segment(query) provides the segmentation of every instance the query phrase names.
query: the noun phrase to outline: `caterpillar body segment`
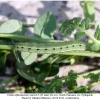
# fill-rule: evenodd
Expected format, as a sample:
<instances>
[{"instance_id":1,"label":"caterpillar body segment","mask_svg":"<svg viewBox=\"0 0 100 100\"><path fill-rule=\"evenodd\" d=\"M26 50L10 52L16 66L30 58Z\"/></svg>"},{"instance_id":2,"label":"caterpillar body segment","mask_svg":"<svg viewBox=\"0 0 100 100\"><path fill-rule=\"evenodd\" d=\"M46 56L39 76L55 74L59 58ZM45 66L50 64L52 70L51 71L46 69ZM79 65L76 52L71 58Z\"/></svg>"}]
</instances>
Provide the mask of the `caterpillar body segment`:
<instances>
[{"instance_id":1,"label":"caterpillar body segment","mask_svg":"<svg viewBox=\"0 0 100 100\"><path fill-rule=\"evenodd\" d=\"M85 51L86 47L84 43L82 42L74 42L76 41L72 42L73 41L69 42L51 42L47 43L49 42L45 43L15 43L14 48L12 48L16 51L21 51L33 53L53 53L64 52L69 51L67 52L73 51L78 52Z\"/></svg>"}]
</instances>

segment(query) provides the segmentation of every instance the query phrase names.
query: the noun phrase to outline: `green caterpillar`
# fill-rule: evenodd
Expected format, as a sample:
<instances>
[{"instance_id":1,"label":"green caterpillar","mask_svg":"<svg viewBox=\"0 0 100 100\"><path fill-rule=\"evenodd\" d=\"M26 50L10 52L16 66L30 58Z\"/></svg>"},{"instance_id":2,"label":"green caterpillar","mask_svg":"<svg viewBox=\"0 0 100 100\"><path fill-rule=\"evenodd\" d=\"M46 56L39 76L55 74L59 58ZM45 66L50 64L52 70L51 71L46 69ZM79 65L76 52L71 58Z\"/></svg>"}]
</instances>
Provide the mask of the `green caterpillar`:
<instances>
[{"instance_id":1,"label":"green caterpillar","mask_svg":"<svg viewBox=\"0 0 100 100\"><path fill-rule=\"evenodd\" d=\"M46 53L53 53L64 52L69 51L67 52L74 51L76 52L79 51L77 52L81 51L85 51L86 47L84 43L82 42L80 42L76 41L78 42L72 41L70 42L54 42L40 43L15 43L13 47L14 50L17 51L21 51L33 53L43 53L41 54Z\"/></svg>"}]
</instances>

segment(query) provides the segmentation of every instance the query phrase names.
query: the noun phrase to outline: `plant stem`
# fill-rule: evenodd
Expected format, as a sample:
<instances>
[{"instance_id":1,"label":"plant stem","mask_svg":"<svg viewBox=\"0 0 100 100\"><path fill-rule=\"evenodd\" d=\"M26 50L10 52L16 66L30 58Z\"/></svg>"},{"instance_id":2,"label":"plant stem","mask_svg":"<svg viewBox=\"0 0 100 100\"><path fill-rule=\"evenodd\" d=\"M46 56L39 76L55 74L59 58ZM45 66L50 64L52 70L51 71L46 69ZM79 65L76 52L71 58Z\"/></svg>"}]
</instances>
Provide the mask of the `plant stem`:
<instances>
[{"instance_id":1,"label":"plant stem","mask_svg":"<svg viewBox=\"0 0 100 100\"><path fill-rule=\"evenodd\" d=\"M25 88L24 87L20 87L20 88L11 89L7 90L0 90L0 93L10 93L18 91L25 90Z\"/></svg>"},{"instance_id":2,"label":"plant stem","mask_svg":"<svg viewBox=\"0 0 100 100\"><path fill-rule=\"evenodd\" d=\"M89 72L78 75L79 79L80 78L87 75L87 74L92 73L96 73L94 74L100 73L100 69L98 70L96 70Z\"/></svg>"},{"instance_id":3,"label":"plant stem","mask_svg":"<svg viewBox=\"0 0 100 100\"><path fill-rule=\"evenodd\" d=\"M87 56L96 57L100 57L100 53L91 52L87 51L83 51L85 52L67 52L55 53L54 54L64 55L68 55L81 56Z\"/></svg>"},{"instance_id":4,"label":"plant stem","mask_svg":"<svg viewBox=\"0 0 100 100\"><path fill-rule=\"evenodd\" d=\"M17 75L13 77L5 82L4 82L0 84L0 88L3 88L1 87L5 86L10 83L14 81L18 78L19 78L19 75Z\"/></svg>"},{"instance_id":5,"label":"plant stem","mask_svg":"<svg viewBox=\"0 0 100 100\"><path fill-rule=\"evenodd\" d=\"M7 50L12 50L13 48L13 46L11 45L0 45L0 49Z\"/></svg>"},{"instance_id":6,"label":"plant stem","mask_svg":"<svg viewBox=\"0 0 100 100\"><path fill-rule=\"evenodd\" d=\"M37 38L33 36L29 37L31 36L25 36L12 34L6 34L0 33L0 38L8 38L13 39L26 40L34 40L40 42L58 42L56 41L61 42L63 41L59 40L47 39Z\"/></svg>"},{"instance_id":7,"label":"plant stem","mask_svg":"<svg viewBox=\"0 0 100 100\"><path fill-rule=\"evenodd\" d=\"M96 82L95 82L86 86L85 87L87 89L92 87L98 84L100 84L100 81ZM74 91L77 91L83 88L83 87L79 87L73 90L68 91L65 93L74 93Z\"/></svg>"},{"instance_id":8,"label":"plant stem","mask_svg":"<svg viewBox=\"0 0 100 100\"><path fill-rule=\"evenodd\" d=\"M23 24L23 27L27 28L32 27L34 27L34 24Z\"/></svg>"},{"instance_id":9,"label":"plant stem","mask_svg":"<svg viewBox=\"0 0 100 100\"><path fill-rule=\"evenodd\" d=\"M85 30L82 28L78 26L74 26L83 32L85 32L91 39L97 43L99 43L100 45L100 41L99 41L96 39L90 34Z\"/></svg>"},{"instance_id":10,"label":"plant stem","mask_svg":"<svg viewBox=\"0 0 100 100\"><path fill-rule=\"evenodd\" d=\"M50 62L50 64L53 64L59 57L60 56L57 57Z\"/></svg>"}]
</instances>

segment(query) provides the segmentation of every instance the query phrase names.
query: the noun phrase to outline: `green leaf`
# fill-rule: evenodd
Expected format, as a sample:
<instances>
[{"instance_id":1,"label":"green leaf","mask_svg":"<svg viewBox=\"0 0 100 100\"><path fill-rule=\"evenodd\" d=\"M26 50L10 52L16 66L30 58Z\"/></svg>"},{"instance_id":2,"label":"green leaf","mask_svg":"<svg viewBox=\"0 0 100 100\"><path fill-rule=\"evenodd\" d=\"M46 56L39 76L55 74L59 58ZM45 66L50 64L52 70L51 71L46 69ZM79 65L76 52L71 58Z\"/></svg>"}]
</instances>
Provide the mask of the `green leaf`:
<instances>
[{"instance_id":1,"label":"green leaf","mask_svg":"<svg viewBox=\"0 0 100 100\"><path fill-rule=\"evenodd\" d=\"M24 61L19 61L21 62L16 62L16 66L18 69L22 69L21 70L26 68L30 66L25 65Z\"/></svg>"},{"instance_id":2,"label":"green leaf","mask_svg":"<svg viewBox=\"0 0 100 100\"><path fill-rule=\"evenodd\" d=\"M3 23L0 27L0 33L12 33L17 32L17 31L22 29L22 22L19 21L14 19L10 19L12 20L9 20Z\"/></svg>"},{"instance_id":3,"label":"green leaf","mask_svg":"<svg viewBox=\"0 0 100 100\"><path fill-rule=\"evenodd\" d=\"M92 81L97 82L98 82L99 78L99 74L91 73L87 74L89 75L84 76L84 78L90 78Z\"/></svg>"},{"instance_id":4,"label":"green leaf","mask_svg":"<svg viewBox=\"0 0 100 100\"><path fill-rule=\"evenodd\" d=\"M60 29L65 36L67 37L73 33L73 31L78 29L80 31L78 32L77 33L75 36L75 37L77 40L82 38L85 34L84 29L86 30L90 28L90 22L91 22L89 18L85 19L81 20L83 19L76 17L78 18L74 18L69 20L64 21L61 26ZM82 28L83 28L83 29L82 30ZM80 35L79 36L79 34L80 34Z\"/></svg>"},{"instance_id":5,"label":"green leaf","mask_svg":"<svg viewBox=\"0 0 100 100\"><path fill-rule=\"evenodd\" d=\"M45 86L41 88L35 93L61 93L62 82L59 78L58 76L54 76L56 77L49 82L50 83L43 85Z\"/></svg>"},{"instance_id":6,"label":"green leaf","mask_svg":"<svg viewBox=\"0 0 100 100\"><path fill-rule=\"evenodd\" d=\"M74 24L79 25L82 19L83 18L78 17L77 18L73 18Z\"/></svg>"},{"instance_id":7,"label":"green leaf","mask_svg":"<svg viewBox=\"0 0 100 100\"><path fill-rule=\"evenodd\" d=\"M69 77L65 78L65 82L67 85L68 89L73 89L77 87L77 82L76 81L77 77L77 73L75 73L72 69L68 74L68 76Z\"/></svg>"},{"instance_id":8,"label":"green leaf","mask_svg":"<svg viewBox=\"0 0 100 100\"><path fill-rule=\"evenodd\" d=\"M19 35L25 35L25 28L22 27L22 28L12 34ZM20 39L15 39L18 40Z\"/></svg>"},{"instance_id":9,"label":"green leaf","mask_svg":"<svg viewBox=\"0 0 100 100\"><path fill-rule=\"evenodd\" d=\"M98 40L100 40L100 30L99 25L98 25L95 32L94 37Z\"/></svg>"},{"instance_id":10,"label":"green leaf","mask_svg":"<svg viewBox=\"0 0 100 100\"><path fill-rule=\"evenodd\" d=\"M80 88L75 90L74 93L90 93L90 91L85 87L87 86L81 86Z\"/></svg>"},{"instance_id":11,"label":"green leaf","mask_svg":"<svg viewBox=\"0 0 100 100\"><path fill-rule=\"evenodd\" d=\"M42 61L43 60L49 57L51 54L43 54L41 57Z\"/></svg>"},{"instance_id":12,"label":"green leaf","mask_svg":"<svg viewBox=\"0 0 100 100\"><path fill-rule=\"evenodd\" d=\"M83 29L88 30L90 27L90 22L91 22L89 18L84 19L82 20L80 25Z\"/></svg>"},{"instance_id":13,"label":"green leaf","mask_svg":"<svg viewBox=\"0 0 100 100\"><path fill-rule=\"evenodd\" d=\"M6 53L1 53L0 51L0 74L3 74L5 71L5 67L6 57Z\"/></svg>"},{"instance_id":14,"label":"green leaf","mask_svg":"<svg viewBox=\"0 0 100 100\"><path fill-rule=\"evenodd\" d=\"M26 79L32 82L42 86L43 85L36 80L38 79L34 77L34 74L31 68L29 67L24 68L26 69L22 69L18 67L17 66L17 70L20 75Z\"/></svg>"},{"instance_id":15,"label":"green leaf","mask_svg":"<svg viewBox=\"0 0 100 100\"><path fill-rule=\"evenodd\" d=\"M32 64L37 58L37 53L33 53L25 52L21 52L21 55L23 59L25 64L28 65Z\"/></svg>"},{"instance_id":16,"label":"green leaf","mask_svg":"<svg viewBox=\"0 0 100 100\"><path fill-rule=\"evenodd\" d=\"M63 34L67 37L72 34L73 30L74 32L75 27L73 27L74 22L73 24L74 20L75 19L70 19L72 20L67 20L63 22L59 30L61 30ZM76 23L76 18L75 21ZM78 20L78 19L77 18L77 20Z\"/></svg>"},{"instance_id":17,"label":"green leaf","mask_svg":"<svg viewBox=\"0 0 100 100\"><path fill-rule=\"evenodd\" d=\"M52 13L48 12L49 13L45 13L39 17L34 26L34 33L36 37L48 39L53 39L54 32L56 28L56 19L54 15Z\"/></svg>"},{"instance_id":18,"label":"green leaf","mask_svg":"<svg viewBox=\"0 0 100 100\"><path fill-rule=\"evenodd\" d=\"M52 76L56 75L59 71L59 64L57 63L53 63L51 66L50 72L48 76Z\"/></svg>"},{"instance_id":19,"label":"green leaf","mask_svg":"<svg viewBox=\"0 0 100 100\"><path fill-rule=\"evenodd\" d=\"M66 86L67 84L68 89L75 89L77 87L77 83L75 79L69 78L65 80Z\"/></svg>"},{"instance_id":20,"label":"green leaf","mask_svg":"<svg viewBox=\"0 0 100 100\"><path fill-rule=\"evenodd\" d=\"M19 56L17 52L13 50L12 52L13 52L15 58L19 63L20 61L20 60Z\"/></svg>"},{"instance_id":21,"label":"green leaf","mask_svg":"<svg viewBox=\"0 0 100 100\"><path fill-rule=\"evenodd\" d=\"M0 53L0 66L4 66L6 61L6 53Z\"/></svg>"},{"instance_id":22,"label":"green leaf","mask_svg":"<svg viewBox=\"0 0 100 100\"><path fill-rule=\"evenodd\" d=\"M34 74L34 79L35 77L37 81L41 83L43 82L45 78L49 75L51 67L50 67L48 63L43 64L43 62L36 62L38 63L34 63L31 67L31 71L32 70Z\"/></svg>"},{"instance_id":23,"label":"green leaf","mask_svg":"<svg viewBox=\"0 0 100 100\"><path fill-rule=\"evenodd\" d=\"M49 73L51 68L50 67L48 63L44 64L41 62L36 62L30 66L26 66L23 62L19 63L17 65L17 70L20 75L26 79L32 82L37 84L42 85L42 83L43 83L45 78L47 77Z\"/></svg>"},{"instance_id":24,"label":"green leaf","mask_svg":"<svg viewBox=\"0 0 100 100\"><path fill-rule=\"evenodd\" d=\"M71 69L69 73L68 71L68 75L70 78L77 79L77 73L76 73L72 70Z\"/></svg>"},{"instance_id":25,"label":"green leaf","mask_svg":"<svg viewBox=\"0 0 100 100\"><path fill-rule=\"evenodd\" d=\"M90 78L91 78L92 81L97 82L98 82L99 78L99 74L92 74Z\"/></svg>"},{"instance_id":26,"label":"green leaf","mask_svg":"<svg viewBox=\"0 0 100 100\"><path fill-rule=\"evenodd\" d=\"M91 1L87 1L85 2L81 2L81 6L83 7L83 11L84 11L85 18L90 18L92 22L93 20L94 22L95 16L95 10L94 6L95 2Z\"/></svg>"},{"instance_id":27,"label":"green leaf","mask_svg":"<svg viewBox=\"0 0 100 100\"><path fill-rule=\"evenodd\" d=\"M69 25L67 24L69 24L69 20L65 20L62 24L60 28L58 29L62 31L63 34L65 30Z\"/></svg>"},{"instance_id":28,"label":"green leaf","mask_svg":"<svg viewBox=\"0 0 100 100\"><path fill-rule=\"evenodd\" d=\"M100 28L100 20L96 21L95 25L95 29L97 29L97 27Z\"/></svg>"},{"instance_id":29,"label":"green leaf","mask_svg":"<svg viewBox=\"0 0 100 100\"><path fill-rule=\"evenodd\" d=\"M80 32L76 32L74 36L76 40L79 40L85 36L85 33L83 32L78 31Z\"/></svg>"},{"instance_id":30,"label":"green leaf","mask_svg":"<svg viewBox=\"0 0 100 100\"><path fill-rule=\"evenodd\" d=\"M73 30L74 32L74 27L71 26L69 27L65 30L64 35L67 37L72 34Z\"/></svg>"},{"instance_id":31,"label":"green leaf","mask_svg":"<svg viewBox=\"0 0 100 100\"><path fill-rule=\"evenodd\" d=\"M56 84L54 90L55 88L56 93L61 93L62 81L60 79Z\"/></svg>"},{"instance_id":32,"label":"green leaf","mask_svg":"<svg viewBox=\"0 0 100 100\"><path fill-rule=\"evenodd\" d=\"M45 87L45 93L52 93L56 92L57 93L61 93L61 91L62 81L58 79L60 78L57 76L55 76L55 78L51 80L50 84L47 84Z\"/></svg>"},{"instance_id":33,"label":"green leaf","mask_svg":"<svg viewBox=\"0 0 100 100\"><path fill-rule=\"evenodd\" d=\"M99 44L95 42L93 42L90 46L90 50L93 51L98 51L100 48L100 44Z\"/></svg>"}]
</instances>

